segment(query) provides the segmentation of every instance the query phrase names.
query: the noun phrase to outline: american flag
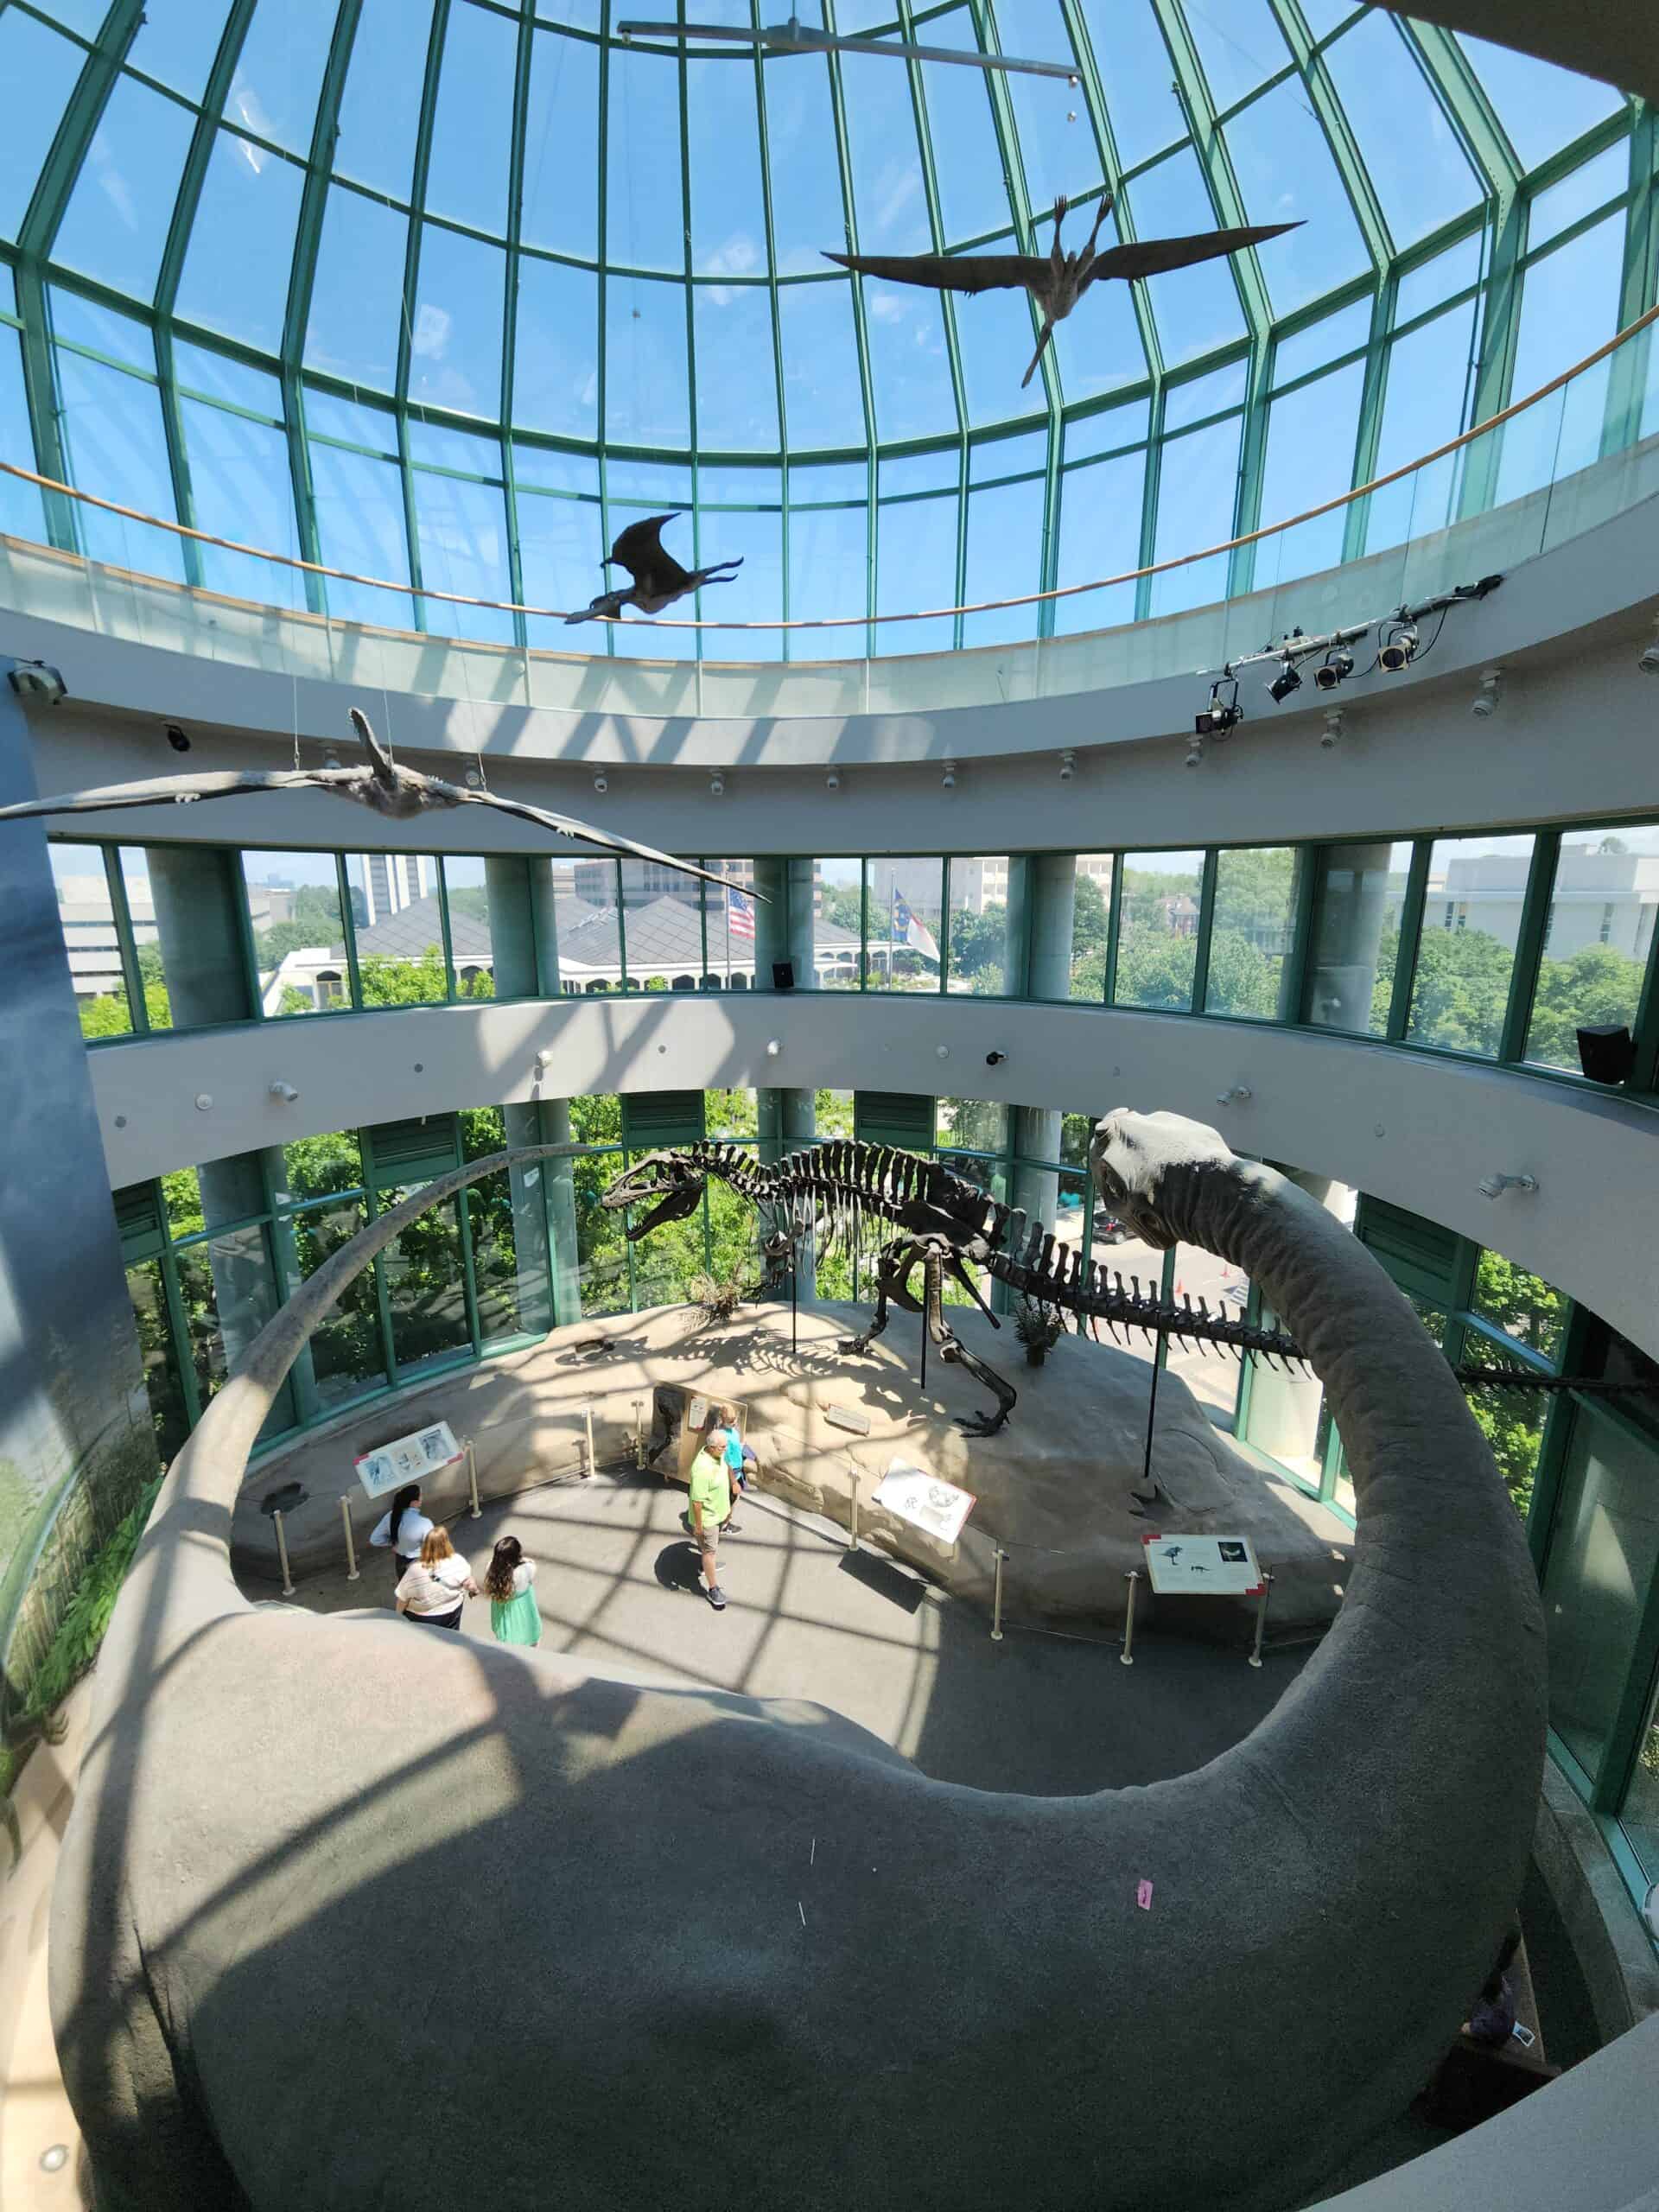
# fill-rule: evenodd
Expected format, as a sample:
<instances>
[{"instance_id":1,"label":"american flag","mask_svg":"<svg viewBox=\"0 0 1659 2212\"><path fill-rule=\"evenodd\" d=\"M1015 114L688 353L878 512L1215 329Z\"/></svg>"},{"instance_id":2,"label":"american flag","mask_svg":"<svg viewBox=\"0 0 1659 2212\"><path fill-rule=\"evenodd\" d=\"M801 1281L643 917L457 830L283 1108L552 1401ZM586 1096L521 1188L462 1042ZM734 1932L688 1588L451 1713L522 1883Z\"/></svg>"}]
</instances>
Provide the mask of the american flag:
<instances>
[{"instance_id":1,"label":"american flag","mask_svg":"<svg viewBox=\"0 0 1659 2212\"><path fill-rule=\"evenodd\" d=\"M750 896L729 887L727 890L727 925L729 935L753 940L755 934L755 918L753 904Z\"/></svg>"}]
</instances>

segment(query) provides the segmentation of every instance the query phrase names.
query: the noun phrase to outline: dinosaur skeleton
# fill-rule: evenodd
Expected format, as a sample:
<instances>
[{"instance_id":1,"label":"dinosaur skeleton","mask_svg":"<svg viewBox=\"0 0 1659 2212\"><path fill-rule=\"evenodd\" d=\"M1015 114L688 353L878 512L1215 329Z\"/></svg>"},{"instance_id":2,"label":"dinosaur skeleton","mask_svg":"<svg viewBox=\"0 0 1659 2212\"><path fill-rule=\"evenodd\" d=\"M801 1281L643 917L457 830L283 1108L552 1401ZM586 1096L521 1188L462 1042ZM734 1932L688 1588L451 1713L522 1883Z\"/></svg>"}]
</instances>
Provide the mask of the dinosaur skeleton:
<instances>
[{"instance_id":1,"label":"dinosaur skeleton","mask_svg":"<svg viewBox=\"0 0 1659 2212\"><path fill-rule=\"evenodd\" d=\"M923 1314L927 1334L947 1364L963 1366L996 1396L995 1409L958 1421L969 1435L991 1436L1004 1427L1018 1399L1014 1387L959 1341L947 1319L942 1295L947 1277L963 1287L995 1327L1001 1326L973 1277L974 1268L1044 1306L1075 1317L1078 1333L1098 1335L1103 1320L1114 1338L1132 1330L1261 1357L1271 1366L1305 1366L1307 1357L1291 1336L1274 1326L1230 1318L1188 1296L1166 1303L1154 1287L1089 1260L1020 1209L1012 1209L938 1162L898 1148L835 1139L766 1164L741 1147L713 1140L651 1153L636 1161L607 1187L600 1203L613 1212L658 1201L626 1231L630 1243L697 1211L711 1177L753 1205L760 1219L765 1294L781 1291L809 1238L821 1255L878 1241L875 1310L866 1330L842 1343L842 1351L862 1354L887 1327L890 1306ZM1541 1374L1525 1366L1466 1366L1453 1370L1465 1389L1653 1391L1653 1384ZM910 1285L918 1265L924 1273L919 1300Z\"/></svg>"}]
</instances>

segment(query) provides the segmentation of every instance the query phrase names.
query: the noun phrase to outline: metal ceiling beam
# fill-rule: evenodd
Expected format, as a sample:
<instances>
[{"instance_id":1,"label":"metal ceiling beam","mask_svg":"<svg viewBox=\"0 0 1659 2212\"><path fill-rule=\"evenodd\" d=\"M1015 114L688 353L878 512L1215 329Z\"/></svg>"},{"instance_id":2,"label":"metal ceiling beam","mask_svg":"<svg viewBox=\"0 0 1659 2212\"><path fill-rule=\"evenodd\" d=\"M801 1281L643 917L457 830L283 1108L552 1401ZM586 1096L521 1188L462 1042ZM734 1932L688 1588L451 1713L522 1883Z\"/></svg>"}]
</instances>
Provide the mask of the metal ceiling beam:
<instances>
[{"instance_id":1,"label":"metal ceiling beam","mask_svg":"<svg viewBox=\"0 0 1659 2212\"><path fill-rule=\"evenodd\" d=\"M518 16L510 150L499 435L507 548L510 598L521 605L525 599L520 540L513 436L517 327L529 92L533 48L533 27L529 12ZM528 645L526 617L515 613L512 618L515 642L521 649Z\"/></svg>"},{"instance_id":2,"label":"metal ceiling beam","mask_svg":"<svg viewBox=\"0 0 1659 2212\"><path fill-rule=\"evenodd\" d=\"M435 0L419 116L411 188L411 213L407 242L395 382L396 429L412 600L413 626L418 631L425 631L428 620L420 589L423 579L408 433L409 391L413 329L418 298L418 274L432 138L444 44L452 0Z\"/></svg>"},{"instance_id":3,"label":"metal ceiling beam","mask_svg":"<svg viewBox=\"0 0 1659 2212\"><path fill-rule=\"evenodd\" d=\"M767 292L773 352L775 393L779 429L780 612L786 620L791 614L791 570L789 514L791 486L788 473L789 441L780 313L777 282L777 258L769 128L765 102L761 50L757 45L753 62L753 87L755 104L768 281ZM792 632L785 632L780 641L780 658L786 662L791 658ZM751 0L751 20L758 23L759 0Z\"/></svg>"},{"instance_id":4,"label":"metal ceiling beam","mask_svg":"<svg viewBox=\"0 0 1659 2212\"><path fill-rule=\"evenodd\" d=\"M872 615L876 612L879 558L878 524L877 422L875 413L867 313L859 279L848 277L854 316L867 435L867 613ZM838 166L842 192L847 251L855 257L859 252L856 202L845 119L845 97L838 55L830 55L828 63ZM872 624L865 627L865 655L874 654L877 634ZM832 16L833 0L825 0L826 10Z\"/></svg>"}]
</instances>

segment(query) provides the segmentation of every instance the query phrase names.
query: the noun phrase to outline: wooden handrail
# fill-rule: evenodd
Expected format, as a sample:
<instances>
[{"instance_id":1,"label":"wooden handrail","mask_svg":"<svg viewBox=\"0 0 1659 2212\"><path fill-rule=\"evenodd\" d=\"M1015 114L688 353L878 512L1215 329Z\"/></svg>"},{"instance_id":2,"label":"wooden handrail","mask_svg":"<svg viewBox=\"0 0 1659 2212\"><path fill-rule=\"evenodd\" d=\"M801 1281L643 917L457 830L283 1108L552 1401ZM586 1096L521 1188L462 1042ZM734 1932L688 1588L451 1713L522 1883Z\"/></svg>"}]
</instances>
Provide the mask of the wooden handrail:
<instances>
[{"instance_id":1,"label":"wooden handrail","mask_svg":"<svg viewBox=\"0 0 1659 2212\"><path fill-rule=\"evenodd\" d=\"M1659 320L1657 303L1574 365L1560 372L1533 393L1405 465L1286 519L1180 556L1173 557L1101 579L1014 597L906 613L868 613L844 617L740 620L590 616L587 610L556 609L466 595L373 577L278 554L142 512L14 464L0 461L0 473L175 537L336 581L343 581L395 594L550 620L580 612L587 619L672 630L803 631L932 620L1051 602L1169 572L1250 545L1342 509L1452 454L1540 404Z\"/></svg>"}]
</instances>

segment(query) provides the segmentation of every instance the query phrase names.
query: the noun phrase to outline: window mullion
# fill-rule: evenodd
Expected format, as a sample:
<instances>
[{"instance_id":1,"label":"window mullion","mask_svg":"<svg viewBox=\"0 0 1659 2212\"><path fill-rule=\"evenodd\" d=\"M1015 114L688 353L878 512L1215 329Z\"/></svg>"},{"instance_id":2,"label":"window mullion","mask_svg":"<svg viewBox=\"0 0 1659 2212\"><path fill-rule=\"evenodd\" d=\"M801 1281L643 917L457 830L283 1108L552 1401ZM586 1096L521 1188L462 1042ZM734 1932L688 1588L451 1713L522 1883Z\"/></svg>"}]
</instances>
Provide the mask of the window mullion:
<instances>
[{"instance_id":1,"label":"window mullion","mask_svg":"<svg viewBox=\"0 0 1659 2212\"><path fill-rule=\"evenodd\" d=\"M1402 1042L1407 1032L1426 902L1432 840L1421 837L1414 842L1399 922L1397 951L1386 1037L1390 1043Z\"/></svg>"}]
</instances>

